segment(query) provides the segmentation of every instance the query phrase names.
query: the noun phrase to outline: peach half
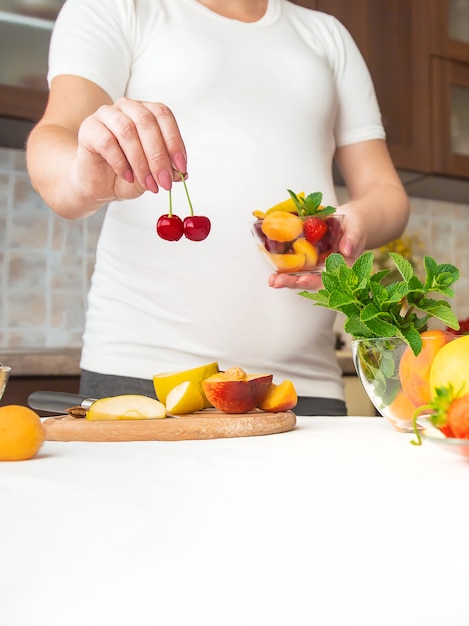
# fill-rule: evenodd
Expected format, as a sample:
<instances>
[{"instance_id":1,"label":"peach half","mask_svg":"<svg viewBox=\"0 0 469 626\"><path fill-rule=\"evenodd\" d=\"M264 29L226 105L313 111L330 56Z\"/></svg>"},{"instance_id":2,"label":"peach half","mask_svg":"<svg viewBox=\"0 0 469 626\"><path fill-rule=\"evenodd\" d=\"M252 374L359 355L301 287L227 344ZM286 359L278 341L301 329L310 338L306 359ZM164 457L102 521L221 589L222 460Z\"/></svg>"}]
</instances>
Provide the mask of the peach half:
<instances>
[{"instance_id":1,"label":"peach half","mask_svg":"<svg viewBox=\"0 0 469 626\"><path fill-rule=\"evenodd\" d=\"M234 367L222 372L217 373L201 382L207 398L214 407L225 413L235 414L246 413L256 408L260 403L270 388L273 378L273 374L247 374L242 368Z\"/></svg>"}]
</instances>

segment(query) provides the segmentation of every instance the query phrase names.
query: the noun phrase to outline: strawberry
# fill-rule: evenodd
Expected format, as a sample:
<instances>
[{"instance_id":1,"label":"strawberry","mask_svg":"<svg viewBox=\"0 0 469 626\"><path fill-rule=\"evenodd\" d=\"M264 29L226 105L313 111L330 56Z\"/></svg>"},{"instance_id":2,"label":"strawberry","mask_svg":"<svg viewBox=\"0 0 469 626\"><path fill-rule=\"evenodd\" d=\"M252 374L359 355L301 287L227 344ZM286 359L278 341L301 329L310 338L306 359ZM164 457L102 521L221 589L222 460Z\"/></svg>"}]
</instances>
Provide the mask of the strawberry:
<instances>
[{"instance_id":1,"label":"strawberry","mask_svg":"<svg viewBox=\"0 0 469 626\"><path fill-rule=\"evenodd\" d=\"M414 414L414 431L418 441L411 441L415 445L421 445L421 438L417 426L417 419L421 413L430 413L429 417L432 424L437 428L447 437L454 438L469 439L469 394L463 394L455 392L453 387L450 383L449 385L436 388L434 397L430 403L419 407Z\"/></svg>"},{"instance_id":2,"label":"strawberry","mask_svg":"<svg viewBox=\"0 0 469 626\"><path fill-rule=\"evenodd\" d=\"M454 399L449 406L447 413L447 425L451 430L454 437L464 439L469 439L469 394L466 394Z\"/></svg>"},{"instance_id":3,"label":"strawberry","mask_svg":"<svg viewBox=\"0 0 469 626\"><path fill-rule=\"evenodd\" d=\"M320 241L328 231L328 227L326 223L322 218L318 217L307 217L305 220L303 229L305 238L311 243L314 244Z\"/></svg>"}]
</instances>

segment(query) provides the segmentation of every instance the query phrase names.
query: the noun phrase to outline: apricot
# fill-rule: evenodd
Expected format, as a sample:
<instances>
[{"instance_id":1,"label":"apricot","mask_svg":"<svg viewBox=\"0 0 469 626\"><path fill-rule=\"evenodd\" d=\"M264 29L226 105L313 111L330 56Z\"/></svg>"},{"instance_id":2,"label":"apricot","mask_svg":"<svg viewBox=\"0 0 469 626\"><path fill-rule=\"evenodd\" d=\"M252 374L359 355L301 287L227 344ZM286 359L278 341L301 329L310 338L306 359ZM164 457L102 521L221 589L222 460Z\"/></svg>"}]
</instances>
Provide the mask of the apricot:
<instances>
[{"instance_id":1,"label":"apricot","mask_svg":"<svg viewBox=\"0 0 469 626\"><path fill-rule=\"evenodd\" d=\"M242 413L246 413L256 408L268 391L272 382L273 374L248 374L240 368L231 368L223 372L217 373L201 382L207 398L213 406L223 412L237 414Z\"/></svg>"},{"instance_id":2,"label":"apricot","mask_svg":"<svg viewBox=\"0 0 469 626\"><path fill-rule=\"evenodd\" d=\"M427 404L432 400L432 391L430 385L430 370L435 357L442 347L455 338L453 334L443 330L429 330L421 333L423 346L421 351L416 357L410 347L407 347L401 359L399 366L399 374L402 388L413 404L417 407Z\"/></svg>"},{"instance_id":3,"label":"apricot","mask_svg":"<svg viewBox=\"0 0 469 626\"><path fill-rule=\"evenodd\" d=\"M412 422L416 407L404 391L400 390L393 401L388 407L387 411L392 419L397 420Z\"/></svg>"},{"instance_id":4,"label":"apricot","mask_svg":"<svg viewBox=\"0 0 469 626\"><path fill-rule=\"evenodd\" d=\"M282 242L293 241L303 233L303 220L298 216L286 211L273 211L272 213L268 213L262 223L262 232L270 239Z\"/></svg>"},{"instance_id":5,"label":"apricot","mask_svg":"<svg viewBox=\"0 0 469 626\"><path fill-rule=\"evenodd\" d=\"M36 412L22 405L7 405L0 407L0 461L18 461L31 459L35 456L41 447L45 439L45 431L39 416Z\"/></svg>"},{"instance_id":6,"label":"apricot","mask_svg":"<svg viewBox=\"0 0 469 626\"><path fill-rule=\"evenodd\" d=\"M295 253L305 255L304 269L307 270L312 269L317 265L318 259L318 249L311 243L304 238L298 238L293 244L293 249Z\"/></svg>"},{"instance_id":7,"label":"apricot","mask_svg":"<svg viewBox=\"0 0 469 626\"><path fill-rule=\"evenodd\" d=\"M264 397L258 405L258 408L267 412L279 412L291 409L297 404L298 399L295 387L291 380L286 379L279 384L272 383L269 389Z\"/></svg>"},{"instance_id":8,"label":"apricot","mask_svg":"<svg viewBox=\"0 0 469 626\"><path fill-rule=\"evenodd\" d=\"M291 272L300 271L305 268L306 260L306 255L302 253L300 254L295 253L279 254L267 253L269 258L276 268L278 272Z\"/></svg>"}]
</instances>

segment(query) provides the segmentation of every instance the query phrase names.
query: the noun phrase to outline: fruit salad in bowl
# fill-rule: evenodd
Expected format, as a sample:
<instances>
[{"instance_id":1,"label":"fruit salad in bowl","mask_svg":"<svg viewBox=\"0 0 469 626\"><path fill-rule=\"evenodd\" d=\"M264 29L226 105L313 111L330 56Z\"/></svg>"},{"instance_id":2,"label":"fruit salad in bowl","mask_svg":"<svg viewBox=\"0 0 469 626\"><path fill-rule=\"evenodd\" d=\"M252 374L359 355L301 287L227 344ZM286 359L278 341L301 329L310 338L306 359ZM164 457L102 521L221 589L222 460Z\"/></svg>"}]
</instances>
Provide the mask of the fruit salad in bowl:
<instances>
[{"instance_id":1,"label":"fruit salad in bowl","mask_svg":"<svg viewBox=\"0 0 469 626\"><path fill-rule=\"evenodd\" d=\"M297 275L323 272L325 259L332 253L338 251L343 231L342 227L343 215L337 213L334 207L322 205L322 193L316 192L306 196L302 193L297 195L289 189L290 199L272 207L266 212L254 211L255 220L251 225L251 231L259 249L273 270L282 273Z\"/></svg>"}]
</instances>

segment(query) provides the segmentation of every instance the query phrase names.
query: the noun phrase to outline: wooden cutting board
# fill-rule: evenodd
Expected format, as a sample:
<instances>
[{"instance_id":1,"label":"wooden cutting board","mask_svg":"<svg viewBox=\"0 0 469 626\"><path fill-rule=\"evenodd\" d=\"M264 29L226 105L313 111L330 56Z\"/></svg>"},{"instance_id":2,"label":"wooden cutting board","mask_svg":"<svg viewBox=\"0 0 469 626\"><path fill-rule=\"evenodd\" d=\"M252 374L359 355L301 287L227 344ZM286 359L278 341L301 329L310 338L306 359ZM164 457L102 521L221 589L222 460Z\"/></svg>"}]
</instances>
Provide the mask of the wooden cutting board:
<instances>
[{"instance_id":1,"label":"wooden cutting board","mask_svg":"<svg viewBox=\"0 0 469 626\"><path fill-rule=\"evenodd\" d=\"M213 409L203 411L178 417L149 420L89 421L84 418L77 418L70 415L53 417L43 420L47 440L52 441L122 442L127 441L143 441L158 440L162 441L193 440L255 436L286 432L296 428L296 415L291 411L272 413L257 411L244 414L226 414Z\"/></svg>"}]
</instances>

